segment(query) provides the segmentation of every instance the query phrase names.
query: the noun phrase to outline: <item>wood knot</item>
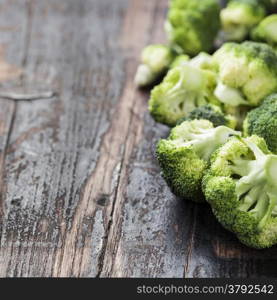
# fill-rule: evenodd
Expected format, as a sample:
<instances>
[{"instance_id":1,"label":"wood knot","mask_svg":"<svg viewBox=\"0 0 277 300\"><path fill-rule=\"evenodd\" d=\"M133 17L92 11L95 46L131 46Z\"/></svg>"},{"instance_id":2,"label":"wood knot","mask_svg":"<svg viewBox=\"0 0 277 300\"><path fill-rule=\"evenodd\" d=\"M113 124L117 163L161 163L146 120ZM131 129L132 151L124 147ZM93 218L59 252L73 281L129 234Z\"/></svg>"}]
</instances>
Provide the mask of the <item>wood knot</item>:
<instances>
[{"instance_id":1,"label":"wood knot","mask_svg":"<svg viewBox=\"0 0 277 300\"><path fill-rule=\"evenodd\" d=\"M99 206L103 206L103 207L107 205L108 205L110 198L111 197L107 194L101 194L96 201L96 202Z\"/></svg>"}]
</instances>

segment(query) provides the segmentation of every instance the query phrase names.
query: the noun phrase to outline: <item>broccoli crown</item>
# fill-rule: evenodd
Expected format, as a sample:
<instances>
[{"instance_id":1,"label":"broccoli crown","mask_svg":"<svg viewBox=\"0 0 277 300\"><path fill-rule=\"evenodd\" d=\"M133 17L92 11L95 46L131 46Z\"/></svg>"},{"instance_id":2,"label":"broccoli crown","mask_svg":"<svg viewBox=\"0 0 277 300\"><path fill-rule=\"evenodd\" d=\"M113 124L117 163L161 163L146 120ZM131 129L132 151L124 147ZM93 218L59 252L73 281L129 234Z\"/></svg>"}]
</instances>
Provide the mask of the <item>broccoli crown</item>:
<instances>
[{"instance_id":1,"label":"broccoli crown","mask_svg":"<svg viewBox=\"0 0 277 300\"><path fill-rule=\"evenodd\" d=\"M151 91L151 95L149 103L149 109L151 114L157 122L163 123L173 127L181 117L186 117L195 108L206 104L210 102L213 103L218 103L217 99L213 96L213 92L216 82L216 74L207 70L202 70L191 66L187 63L179 67L176 67L169 71L164 80Z\"/></svg>"},{"instance_id":2,"label":"broccoli crown","mask_svg":"<svg viewBox=\"0 0 277 300\"><path fill-rule=\"evenodd\" d=\"M256 25L265 17L267 12L266 7L267 9L266 1L256 0L233 0L228 3L226 8L222 10L220 14L220 18L224 33L225 40L234 41L241 41L245 39L251 29Z\"/></svg>"},{"instance_id":3,"label":"broccoli crown","mask_svg":"<svg viewBox=\"0 0 277 300\"><path fill-rule=\"evenodd\" d=\"M188 117L182 118L178 121L178 124L180 124L184 121L189 120L201 120L201 119L210 121L213 125L215 127L222 126L226 126L234 129L236 126L236 120L233 116L224 114L219 106L214 105L210 104L206 104L208 105L201 106L195 109L191 112L189 113Z\"/></svg>"},{"instance_id":4,"label":"broccoli crown","mask_svg":"<svg viewBox=\"0 0 277 300\"><path fill-rule=\"evenodd\" d=\"M190 59L188 55L182 54L177 56L176 56L172 63L171 62L170 69L172 69L176 67L182 66L183 64L188 62Z\"/></svg>"},{"instance_id":5,"label":"broccoli crown","mask_svg":"<svg viewBox=\"0 0 277 300\"><path fill-rule=\"evenodd\" d=\"M157 80L159 76L166 72L174 58L174 54L172 50L167 46L158 44L153 44L155 45L150 45L144 48L141 55L141 65L139 65L137 72L135 76L135 84L142 87L149 85L153 83Z\"/></svg>"},{"instance_id":6,"label":"broccoli crown","mask_svg":"<svg viewBox=\"0 0 277 300\"><path fill-rule=\"evenodd\" d=\"M172 0L170 3L170 7L165 27L169 39L174 48L181 52L191 55L195 55L202 51L209 51L212 47L220 25L219 18L220 7L217 0L203 0L199 1L191 0Z\"/></svg>"},{"instance_id":7,"label":"broccoli crown","mask_svg":"<svg viewBox=\"0 0 277 300\"><path fill-rule=\"evenodd\" d=\"M264 140L257 136L252 136L248 138L241 138L235 137L231 139L214 153L211 159L211 166L209 170L205 175L203 179L203 190L207 200L210 204L215 215L221 224L226 228L236 234L241 241L251 247L258 248L264 248L269 247L277 243L277 159L277 155L273 155L268 149Z\"/></svg>"},{"instance_id":8,"label":"broccoli crown","mask_svg":"<svg viewBox=\"0 0 277 300\"><path fill-rule=\"evenodd\" d=\"M168 139L164 139L160 140L157 146L157 158L161 168L163 176L171 189L176 195L195 201L203 201L203 195L201 189L201 182L203 175L209 164L209 159L211 155L218 147L226 142L231 135L239 135L239 133L225 126L214 128L211 122L204 120L195 120L193 121L186 121L172 129L171 133Z\"/></svg>"},{"instance_id":9,"label":"broccoli crown","mask_svg":"<svg viewBox=\"0 0 277 300\"><path fill-rule=\"evenodd\" d=\"M247 115L247 117L244 122L244 133L246 136L254 134L264 138L269 148L272 152L277 153L277 94L273 94L268 96L259 107L255 109L250 111Z\"/></svg>"},{"instance_id":10,"label":"broccoli crown","mask_svg":"<svg viewBox=\"0 0 277 300\"><path fill-rule=\"evenodd\" d=\"M277 91L277 54L273 49L273 48L265 44L247 41L241 44L235 43L226 43L213 55L214 61L219 73L218 85L215 91L215 94L220 101L228 105L233 106L245 105L254 106L258 106L263 99L268 95Z\"/></svg>"},{"instance_id":11,"label":"broccoli crown","mask_svg":"<svg viewBox=\"0 0 277 300\"><path fill-rule=\"evenodd\" d=\"M274 14L267 17L259 23L259 25L252 30L251 35L252 39L256 41L263 42L265 42L269 44L274 47L277 46L277 14Z\"/></svg>"}]
</instances>

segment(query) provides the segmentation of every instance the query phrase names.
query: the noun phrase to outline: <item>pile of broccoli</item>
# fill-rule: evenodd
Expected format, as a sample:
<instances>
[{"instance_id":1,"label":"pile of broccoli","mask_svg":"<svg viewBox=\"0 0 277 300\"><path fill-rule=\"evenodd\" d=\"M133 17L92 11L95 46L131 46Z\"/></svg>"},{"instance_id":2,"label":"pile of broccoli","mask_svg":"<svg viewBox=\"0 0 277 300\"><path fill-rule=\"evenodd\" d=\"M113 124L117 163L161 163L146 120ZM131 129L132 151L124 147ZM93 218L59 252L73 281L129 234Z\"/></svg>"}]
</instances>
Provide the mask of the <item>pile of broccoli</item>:
<instances>
[{"instance_id":1,"label":"pile of broccoli","mask_svg":"<svg viewBox=\"0 0 277 300\"><path fill-rule=\"evenodd\" d=\"M218 0L171 0L165 26L169 41L167 45L150 45L143 50L140 64L135 77L135 84L140 87L156 85L152 88L149 103L149 111L155 121L172 127L169 137L158 142L156 149L156 155L163 177L173 193L179 197L197 202L208 202L217 220L227 229L235 233L239 240L250 247L261 249L277 244L277 15L273 13L277 6L277 0L231 0L221 9Z\"/></svg>"},{"instance_id":2,"label":"pile of broccoli","mask_svg":"<svg viewBox=\"0 0 277 300\"><path fill-rule=\"evenodd\" d=\"M224 9L222 9L220 13L220 17L224 39L228 41L235 41L239 42L247 38L252 29L260 23L267 15L272 5L271 6L270 0L231 0Z\"/></svg>"}]
</instances>

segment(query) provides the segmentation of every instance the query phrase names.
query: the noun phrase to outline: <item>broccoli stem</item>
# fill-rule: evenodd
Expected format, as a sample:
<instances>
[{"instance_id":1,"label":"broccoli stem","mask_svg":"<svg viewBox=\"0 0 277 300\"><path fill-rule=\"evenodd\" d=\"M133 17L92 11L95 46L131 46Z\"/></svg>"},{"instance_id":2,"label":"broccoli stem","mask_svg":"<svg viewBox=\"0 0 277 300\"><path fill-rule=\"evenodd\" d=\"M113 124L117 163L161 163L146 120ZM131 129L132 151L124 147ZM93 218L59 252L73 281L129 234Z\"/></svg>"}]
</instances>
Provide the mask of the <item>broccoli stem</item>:
<instances>
[{"instance_id":1,"label":"broccoli stem","mask_svg":"<svg viewBox=\"0 0 277 300\"><path fill-rule=\"evenodd\" d=\"M181 67L177 67L179 70L179 78L176 84L166 94L166 98L168 102L170 102L171 107L173 111L178 112L182 112L186 115L197 107L207 104L204 97L199 97L199 90L202 90L205 82L204 76L200 71L195 68L188 65L189 64L185 64Z\"/></svg>"},{"instance_id":2,"label":"broccoli stem","mask_svg":"<svg viewBox=\"0 0 277 300\"><path fill-rule=\"evenodd\" d=\"M142 86L140 87L146 86L150 84L155 80L156 76L155 72L154 74L150 67L145 64L141 64L138 68L135 77L134 81L137 86Z\"/></svg>"},{"instance_id":3,"label":"broccoli stem","mask_svg":"<svg viewBox=\"0 0 277 300\"><path fill-rule=\"evenodd\" d=\"M231 106L248 105L249 105L248 101L245 99L244 98L242 94L238 89L227 86L221 82L218 82L217 86L214 92L214 95L223 103Z\"/></svg>"},{"instance_id":4,"label":"broccoli stem","mask_svg":"<svg viewBox=\"0 0 277 300\"><path fill-rule=\"evenodd\" d=\"M242 211L248 211L257 201L259 197L259 193L260 187L254 187L245 197L242 202L239 206L239 209Z\"/></svg>"},{"instance_id":5,"label":"broccoli stem","mask_svg":"<svg viewBox=\"0 0 277 300\"><path fill-rule=\"evenodd\" d=\"M267 205L267 209L264 215L261 219L259 223L258 229L260 229L260 230L264 227L267 222L267 221L272 215L272 213L275 207L276 207L277 201L277 197L275 192L275 194L267 193L268 198L267 199ZM269 201L268 200L269 198Z\"/></svg>"},{"instance_id":6,"label":"broccoli stem","mask_svg":"<svg viewBox=\"0 0 277 300\"><path fill-rule=\"evenodd\" d=\"M273 214L273 213L277 208L277 192L276 188L272 188L276 185L277 177L277 156L263 153L261 149L255 144L248 141L244 141L253 153L255 160L246 160L238 159L233 161L234 165L231 166L232 171L242 177L237 181L236 188L236 193L240 202L239 207L238 208L242 211L248 212L259 221L258 229L260 230L264 227L268 220Z\"/></svg>"},{"instance_id":7,"label":"broccoli stem","mask_svg":"<svg viewBox=\"0 0 277 300\"><path fill-rule=\"evenodd\" d=\"M257 160L260 159L261 159L267 155L265 154L264 154L260 148L255 144L251 142L246 140L245 142L246 144L250 149L253 153L254 155Z\"/></svg>"},{"instance_id":8,"label":"broccoli stem","mask_svg":"<svg viewBox=\"0 0 277 300\"><path fill-rule=\"evenodd\" d=\"M249 172L249 166L250 162L248 160L242 159L234 159L231 166L231 169L234 173L239 175L240 176L246 176Z\"/></svg>"},{"instance_id":9,"label":"broccoli stem","mask_svg":"<svg viewBox=\"0 0 277 300\"><path fill-rule=\"evenodd\" d=\"M230 27L230 28L223 33L224 39L226 41L238 41L238 42L243 40L244 38L248 33L249 29L243 26L233 24L235 25L231 26Z\"/></svg>"},{"instance_id":10,"label":"broccoli stem","mask_svg":"<svg viewBox=\"0 0 277 300\"><path fill-rule=\"evenodd\" d=\"M255 207L251 210L250 211L251 214L257 217L258 220L262 220L266 215L266 213L268 209L269 200L267 194L265 193L263 194L261 194L259 198Z\"/></svg>"},{"instance_id":11,"label":"broccoli stem","mask_svg":"<svg viewBox=\"0 0 277 300\"><path fill-rule=\"evenodd\" d=\"M219 127L211 129L201 131L198 133L192 133L190 137L193 140L187 143L187 145L192 145L196 153L203 159L207 161L209 160L212 153L221 145L225 142L226 142L229 137L233 135L238 135L238 132L224 126L219 126Z\"/></svg>"},{"instance_id":12,"label":"broccoli stem","mask_svg":"<svg viewBox=\"0 0 277 300\"><path fill-rule=\"evenodd\" d=\"M224 126L220 126L215 128L211 128L207 129L196 127L191 126L189 130L188 130L180 137L171 141L177 147L192 147L195 153L202 159L206 161L209 161L211 155L217 148L223 144L232 136L236 136L240 135L240 133L228 127Z\"/></svg>"}]
</instances>

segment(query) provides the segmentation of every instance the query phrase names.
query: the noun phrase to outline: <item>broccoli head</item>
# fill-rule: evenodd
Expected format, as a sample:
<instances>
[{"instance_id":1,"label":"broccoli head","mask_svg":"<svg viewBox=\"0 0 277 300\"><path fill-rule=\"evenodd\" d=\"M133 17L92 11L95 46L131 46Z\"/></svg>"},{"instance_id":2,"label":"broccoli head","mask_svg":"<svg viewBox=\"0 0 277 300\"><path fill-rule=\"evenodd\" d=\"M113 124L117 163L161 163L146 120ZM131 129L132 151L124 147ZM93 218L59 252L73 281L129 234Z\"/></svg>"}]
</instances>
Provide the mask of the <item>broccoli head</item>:
<instances>
[{"instance_id":1,"label":"broccoli head","mask_svg":"<svg viewBox=\"0 0 277 300\"><path fill-rule=\"evenodd\" d=\"M188 54L193 56L202 51L209 51L213 46L213 44L219 30L220 24L219 17L220 7L217 0L203 0L199 1L191 0L172 0L171 2L165 27L169 40L173 47L179 52Z\"/></svg>"},{"instance_id":2,"label":"broccoli head","mask_svg":"<svg viewBox=\"0 0 277 300\"><path fill-rule=\"evenodd\" d=\"M178 121L178 124L180 124L184 121L189 120L201 120L201 119L210 121L213 125L215 127L222 126L226 126L234 129L236 127L237 123L236 119L233 116L224 114L219 106L214 105L210 104L206 104L208 105L201 106L195 109L191 112L189 113L188 117L182 118Z\"/></svg>"},{"instance_id":3,"label":"broccoli head","mask_svg":"<svg viewBox=\"0 0 277 300\"><path fill-rule=\"evenodd\" d=\"M247 136L253 135L257 135L264 138L269 148L272 152L277 153L277 94L273 94L268 96L259 107L255 109L250 111L247 115L247 117L244 122L244 134Z\"/></svg>"},{"instance_id":4,"label":"broccoli head","mask_svg":"<svg viewBox=\"0 0 277 300\"><path fill-rule=\"evenodd\" d=\"M232 0L228 2L227 7L222 10L220 14L220 18L223 30L224 35L224 39L228 41L241 41L245 39L248 35L251 29L255 26L266 16L267 12L268 1L256 0Z\"/></svg>"},{"instance_id":5,"label":"broccoli head","mask_svg":"<svg viewBox=\"0 0 277 300\"><path fill-rule=\"evenodd\" d=\"M169 71L164 80L151 91L151 95L149 103L149 109L151 114L156 121L170 126L174 126L180 118L188 116L189 113L197 107L210 103L218 104L218 101L213 94L213 91L216 84L216 74L208 70L202 70L192 66L188 63L184 63L181 67L176 67Z\"/></svg>"},{"instance_id":6,"label":"broccoli head","mask_svg":"<svg viewBox=\"0 0 277 300\"><path fill-rule=\"evenodd\" d=\"M163 176L171 189L178 196L198 202L204 201L203 195L201 189L201 182L203 175L209 164L209 159L211 155L218 147L226 142L231 136L241 134L225 126L221 126L214 128L212 123L206 120L194 120L192 121L185 121L179 125L172 129L171 133L168 139L163 139L159 141L156 152L157 154L157 158L161 168Z\"/></svg>"},{"instance_id":7,"label":"broccoli head","mask_svg":"<svg viewBox=\"0 0 277 300\"><path fill-rule=\"evenodd\" d=\"M222 102L227 105L237 107L242 105L251 106L258 106L265 97L270 94L277 91L277 55L269 45L249 41L241 44L235 43L226 43L213 55L214 62L218 70L218 83L215 92L216 97Z\"/></svg>"},{"instance_id":8,"label":"broccoli head","mask_svg":"<svg viewBox=\"0 0 277 300\"><path fill-rule=\"evenodd\" d=\"M259 25L252 30L251 36L253 40L260 42L264 42L269 44L273 47L277 47L277 14L274 14L267 17L259 23Z\"/></svg>"},{"instance_id":9,"label":"broccoli head","mask_svg":"<svg viewBox=\"0 0 277 300\"><path fill-rule=\"evenodd\" d=\"M172 62L174 58L174 54L172 50L168 47L164 45L150 45L144 48L141 55L141 60L142 64L138 66L137 72L135 76L135 84L140 87L148 86L152 84L162 75L166 72Z\"/></svg>"},{"instance_id":10,"label":"broccoli head","mask_svg":"<svg viewBox=\"0 0 277 300\"><path fill-rule=\"evenodd\" d=\"M233 137L227 143L222 146L212 155L210 168L203 178L202 186L206 199L210 204L215 215L221 224L227 229L235 233L240 240L247 245L254 248L264 248L269 247L277 243L277 155L272 154L268 149L264 139L257 136L252 136L248 138L243 138Z\"/></svg>"}]
</instances>

